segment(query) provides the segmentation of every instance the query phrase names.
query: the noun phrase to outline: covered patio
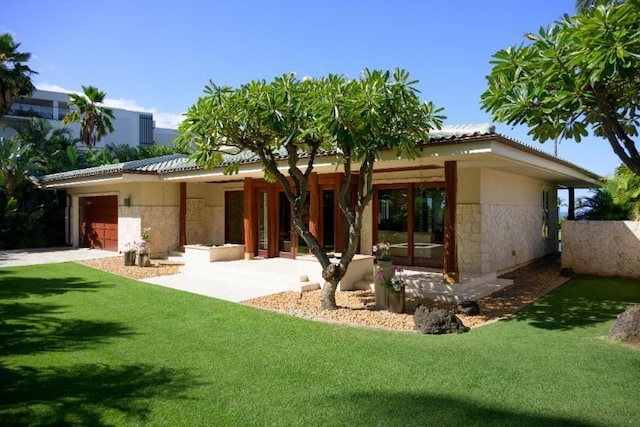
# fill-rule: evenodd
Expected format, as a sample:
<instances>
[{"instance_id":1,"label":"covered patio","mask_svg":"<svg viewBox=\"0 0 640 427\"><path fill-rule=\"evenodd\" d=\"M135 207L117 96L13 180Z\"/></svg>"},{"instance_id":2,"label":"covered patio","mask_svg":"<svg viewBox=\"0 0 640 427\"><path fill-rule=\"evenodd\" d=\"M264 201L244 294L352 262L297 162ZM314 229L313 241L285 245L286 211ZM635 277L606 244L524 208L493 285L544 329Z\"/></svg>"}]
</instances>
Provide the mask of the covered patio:
<instances>
[{"instance_id":1,"label":"covered patio","mask_svg":"<svg viewBox=\"0 0 640 427\"><path fill-rule=\"evenodd\" d=\"M295 259L283 258L255 258L251 260L239 260L223 262L208 262L196 259L184 259L182 254L169 257L184 262L180 274L169 276L160 276L144 280L147 282L203 295L237 302L286 291L302 292L302 286L315 283L322 287L321 271L320 264L311 256L302 256ZM401 266L407 275L407 296L433 299L452 302L477 299L491 294L512 284L511 280L497 278L495 274L482 275L462 275L459 284L449 285L443 279L442 270L414 266L406 267ZM373 290L373 267L370 272L363 275L358 282L358 286L350 290ZM301 281L305 276L309 281ZM343 290L339 288L339 292L350 292Z\"/></svg>"}]
</instances>

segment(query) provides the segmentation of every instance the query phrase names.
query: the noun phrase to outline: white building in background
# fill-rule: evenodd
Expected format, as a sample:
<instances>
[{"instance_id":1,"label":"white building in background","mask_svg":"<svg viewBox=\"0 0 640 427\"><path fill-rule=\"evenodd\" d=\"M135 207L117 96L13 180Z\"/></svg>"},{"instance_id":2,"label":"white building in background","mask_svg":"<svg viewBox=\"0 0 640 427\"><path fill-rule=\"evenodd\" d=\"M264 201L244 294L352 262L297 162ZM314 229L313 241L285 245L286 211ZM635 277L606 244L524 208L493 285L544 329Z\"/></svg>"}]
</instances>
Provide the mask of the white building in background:
<instances>
[{"instance_id":1,"label":"white building in background","mask_svg":"<svg viewBox=\"0 0 640 427\"><path fill-rule=\"evenodd\" d=\"M114 118L111 122L115 131L103 137L96 147L103 147L108 144L139 146L150 145L155 142L159 145L171 145L177 134L176 129L156 128L152 113L108 107L113 111ZM27 122L31 117L38 117L49 120L54 126L63 127L62 120L70 110L70 98L68 93L42 90L37 90L30 96L22 96L15 99L9 112L0 120L0 124L6 126L5 130L0 130L0 136L10 136L16 132L11 127ZM79 125L75 123L65 126L73 132L74 138L79 136Z\"/></svg>"}]
</instances>

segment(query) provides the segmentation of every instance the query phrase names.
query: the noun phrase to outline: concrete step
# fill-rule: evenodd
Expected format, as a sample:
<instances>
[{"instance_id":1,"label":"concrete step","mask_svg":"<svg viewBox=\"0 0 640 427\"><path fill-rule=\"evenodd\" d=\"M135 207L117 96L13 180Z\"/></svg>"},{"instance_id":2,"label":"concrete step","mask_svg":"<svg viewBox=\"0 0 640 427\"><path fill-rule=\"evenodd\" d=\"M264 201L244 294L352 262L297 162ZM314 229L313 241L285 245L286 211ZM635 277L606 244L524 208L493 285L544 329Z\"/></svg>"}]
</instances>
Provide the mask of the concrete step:
<instances>
[{"instance_id":1,"label":"concrete step","mask_svg":"<svg viewBox=\"0 0 640 427\"><path fill-rule=\"evenodd\" d=\"M373 291L374 289L374 282L372 278L371 280L365 279L367 280L362 280L355 282L354 286L356 290L360 290Z\"/></svg>"}]
</instances>

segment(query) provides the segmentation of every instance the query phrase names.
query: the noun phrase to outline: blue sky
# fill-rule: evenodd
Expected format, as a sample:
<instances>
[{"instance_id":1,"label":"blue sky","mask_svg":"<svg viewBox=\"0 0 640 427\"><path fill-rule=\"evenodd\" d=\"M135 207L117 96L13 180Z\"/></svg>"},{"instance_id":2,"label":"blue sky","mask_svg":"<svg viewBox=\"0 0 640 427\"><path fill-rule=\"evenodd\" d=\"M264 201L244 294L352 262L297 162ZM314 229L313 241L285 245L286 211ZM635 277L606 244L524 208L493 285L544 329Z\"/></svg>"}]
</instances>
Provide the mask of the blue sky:
<instances>
[{"instance_id":1,"label":"blue sky","mask_svg":"<svg viewBox=\"0 0 640 427\"><path fill-rule=\"evenodd\" d=\"M523 41L523 35L574 11L574 0L486 0L306 1L184 1L113 0L108 2L20 0L5 3L0 20L0 32L10 32L21 45L20 50L32 53L31 67L39 72L34 81L42 89L80 91L82 85L94 85L106 92L110 105L153 112L158 126L175 126L185 110L195 102L210 79L219 84L236 86L254 79L268 79L294 70L300 76L322 76L332 72L356 78L363 68L406 68L418 80L422 98L444 108L448 124L491 122L490 116L480 109L480 95L485 89L492 53ZM601 175L611 175L620 162L605 140L591 137L578 144L573 141L560 141L558 155ZM496 123L498 132L553 153L553 141L539 144L528 137L526 128L514 128Z\"/></svg>"}]
</instances>

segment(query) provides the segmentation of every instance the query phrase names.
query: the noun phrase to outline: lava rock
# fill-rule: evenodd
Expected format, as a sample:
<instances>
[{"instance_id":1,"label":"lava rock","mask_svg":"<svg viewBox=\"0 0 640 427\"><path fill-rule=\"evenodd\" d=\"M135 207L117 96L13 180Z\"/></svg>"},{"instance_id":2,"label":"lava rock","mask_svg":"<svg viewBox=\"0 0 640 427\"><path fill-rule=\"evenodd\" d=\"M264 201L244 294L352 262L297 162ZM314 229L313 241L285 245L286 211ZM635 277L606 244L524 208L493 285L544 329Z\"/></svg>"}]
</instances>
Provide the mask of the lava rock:
<instances>
[{"instance_id":1,"label":"lava rock","mask_svg":"<svg viewBox=\"0 0 640 427\"><path fill-rule=\"evenodd\" d=\"M566 267L561 269L560 274L563 277L571 278L575 278L576 276L576 275L573 269L569 267Z\"/></svg>"},{"instance_id":2,"label":"lava rock","mask_svg":"<svg viewBox=\"0 0 640 427\"><path fill-rule=\"evenodd\" d=\"M465 300L460 302L456 306L455 313L467 315L471 316L480 315L480 307L476 301Z\"/></svg>"},{"instance_id":3,"label":"lava rock","mask_svg":"<svg viewBox=\"0 0 640 427\"><path fill-rule=\"evenodd\" d=\"M615 323L610 331L610 338L614 340L619 340L635 344L640 344L640 305L634 305L627 308L623 313L619 314Z\"/></svg>"},{"instance_id":4,"label":"lava rock","mask_svg":"<svg viewBox=\"0 0 640 427\"><path fill-rule=\"evenodd\" d=\"M417 329L424 334L442 334L467 332L469 330L453 312L443 309L433 309L423 305L421 305L416 308L414 316L414 322L416 329Z\"/></svg>"}]
</instances>

